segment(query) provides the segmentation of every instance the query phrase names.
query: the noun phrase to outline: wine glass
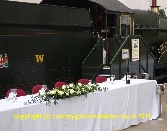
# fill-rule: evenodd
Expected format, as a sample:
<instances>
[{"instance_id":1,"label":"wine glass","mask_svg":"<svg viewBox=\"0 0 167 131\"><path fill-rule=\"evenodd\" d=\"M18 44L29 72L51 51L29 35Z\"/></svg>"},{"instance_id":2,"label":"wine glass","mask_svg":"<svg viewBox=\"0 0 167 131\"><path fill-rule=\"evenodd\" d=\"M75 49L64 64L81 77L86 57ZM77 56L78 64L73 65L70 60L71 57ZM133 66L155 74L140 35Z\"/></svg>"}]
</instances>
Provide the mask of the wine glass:
<instances>
[{"instance_id":1,"label":"wine glass","mask_svg":"<svg viewBox=\"0 0 167 131\"><path fill-rule=\"evenodd\" d=\"M138 76L137 75L133 75L133 79L138 79Z\"/></svg>"},{"instance_id":2,"label":"wine glass","mask_svg":"<svg viewBox=\"0 0 167 131\"><path fill-rule=\"evenodd\" d=\"M92 80L89 80L89 84L88 82L89 85L92 84Z\"/></svg>"},{"instance_id":3,"label":"wine glass","mask_svg":"<svg viewBox=\"0 0 167 131\"><path fill-rule=\"evenodd\" d=\"M46 91L47 87L47 85L42 85L42 90L45 91Z\"/></svg>"},{"instance_id":4,"label":"wine glass","mask_svg":"<svg viewBox=\"0 0 167 131\"><path fill-rule=\"evenodd\" d=\"M115 75L111 75L110 80L111 78L111 83L113 84L114 83Z\"/></svg>"},{"instance_id":5,"label":"wine glass","mask_svg":"<svg viewBox=\"0 0 167 131\"><path fill-rule=\"evenodd\" d=\"M16 101L17 91L17 89L11 89L11 93L13 93L13 98L12 98L14 102Z\"/></svg>"}]
</instances>

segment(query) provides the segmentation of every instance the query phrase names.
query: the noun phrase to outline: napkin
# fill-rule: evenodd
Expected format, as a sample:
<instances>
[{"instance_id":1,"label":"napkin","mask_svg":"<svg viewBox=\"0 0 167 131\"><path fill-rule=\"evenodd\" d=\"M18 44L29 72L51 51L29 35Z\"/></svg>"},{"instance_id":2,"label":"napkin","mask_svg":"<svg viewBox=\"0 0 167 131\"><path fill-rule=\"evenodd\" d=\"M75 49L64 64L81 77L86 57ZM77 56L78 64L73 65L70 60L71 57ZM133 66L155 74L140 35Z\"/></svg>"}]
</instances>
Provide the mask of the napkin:
<instances>
[{"instance_id":1,"label":"napkin","mask_svg":"<svg viewBox=\"0 0 167 131\"><path fill-rule=\"evenodd\" d=\"M18 95L12 92L10 92L8 98L8 99L12 99L17 97L15 96Z\"/></svg>"}]
</instances>

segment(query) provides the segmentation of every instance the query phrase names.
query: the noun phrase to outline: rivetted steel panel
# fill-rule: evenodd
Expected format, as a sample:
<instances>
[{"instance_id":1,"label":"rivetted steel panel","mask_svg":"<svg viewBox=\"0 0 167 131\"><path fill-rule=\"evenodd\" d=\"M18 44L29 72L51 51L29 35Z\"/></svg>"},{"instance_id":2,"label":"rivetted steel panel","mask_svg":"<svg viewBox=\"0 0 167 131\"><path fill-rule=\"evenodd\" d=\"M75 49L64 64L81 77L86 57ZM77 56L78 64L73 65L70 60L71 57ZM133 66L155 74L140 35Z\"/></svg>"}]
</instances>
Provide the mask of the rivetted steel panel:
<instances>
[{"instance_id":1,"label":"rivetted steel panel","mask_svg":"<svg viewBox=\"0 0 167 131\"><path fill-rule=\"evenodd\" d=\"M16 2L2 1L0 1L0 25L1 23L6 24L20 24L39 25L49 25L62 26L89 27L91 26L90 17L87 11L84 9L75 8L65 7L52 6L44 5L33 4Z\"/></svg>"}]
</instances>

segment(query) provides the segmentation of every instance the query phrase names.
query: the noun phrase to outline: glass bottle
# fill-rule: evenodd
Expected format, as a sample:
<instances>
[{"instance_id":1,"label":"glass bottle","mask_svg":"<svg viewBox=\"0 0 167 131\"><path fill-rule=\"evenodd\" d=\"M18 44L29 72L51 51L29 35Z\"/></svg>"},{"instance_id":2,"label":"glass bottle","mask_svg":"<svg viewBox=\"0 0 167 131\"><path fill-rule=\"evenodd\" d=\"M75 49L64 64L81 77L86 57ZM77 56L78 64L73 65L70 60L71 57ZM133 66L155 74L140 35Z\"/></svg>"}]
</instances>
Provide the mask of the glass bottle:
<instances>
[{"instance_id":1,"label":"glass bottle","mask_svg":"<svg viewBox=\"0 0 167 131\"><path fill-rule=\"evenodd\" d=\"M126 84L130 84L130 79L131 75L128 71L126 74Z\"/></svg>"},{"instance_id":2,"label":"glass bottle","mask_svg":"<svg viewBox=\"0 0 167 131\"><path fill-rule=\"evenodd\" d=\"M129 72L129 68L127 69L126 78L126 84L130 84L130 80L131 74Z\"/></svg>"}]
</instances>

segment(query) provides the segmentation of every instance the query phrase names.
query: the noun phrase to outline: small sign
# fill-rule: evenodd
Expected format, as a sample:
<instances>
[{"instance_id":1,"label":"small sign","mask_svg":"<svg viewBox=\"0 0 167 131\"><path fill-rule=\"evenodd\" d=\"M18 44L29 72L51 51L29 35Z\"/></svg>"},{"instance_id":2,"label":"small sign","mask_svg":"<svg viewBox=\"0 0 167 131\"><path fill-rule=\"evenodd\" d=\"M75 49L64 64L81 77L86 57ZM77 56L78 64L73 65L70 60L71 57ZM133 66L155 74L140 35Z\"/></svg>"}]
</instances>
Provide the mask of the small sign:
<instances>
[{"instance_id":1,"label":"small sign","mask_svg":"<svg viewBox=\"0 0 167 131\"><path fill-rule=\"evenodd\" d=\"M139 60L139 39L132 39L131 43L132 41L132 61L136 61Z\"/></svg>"},{"instance_id":2,"label":"small sign","mask_svg":"<svg viewBox=\"0 0 167 131\"><path fill-rule=\"evenodd\" d=\"M128 59L129 57L129 49L122 49L122 59Z\"/></svg>"}]
</instances>

